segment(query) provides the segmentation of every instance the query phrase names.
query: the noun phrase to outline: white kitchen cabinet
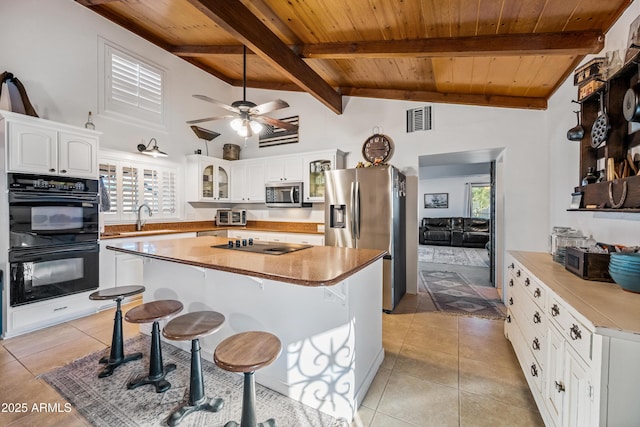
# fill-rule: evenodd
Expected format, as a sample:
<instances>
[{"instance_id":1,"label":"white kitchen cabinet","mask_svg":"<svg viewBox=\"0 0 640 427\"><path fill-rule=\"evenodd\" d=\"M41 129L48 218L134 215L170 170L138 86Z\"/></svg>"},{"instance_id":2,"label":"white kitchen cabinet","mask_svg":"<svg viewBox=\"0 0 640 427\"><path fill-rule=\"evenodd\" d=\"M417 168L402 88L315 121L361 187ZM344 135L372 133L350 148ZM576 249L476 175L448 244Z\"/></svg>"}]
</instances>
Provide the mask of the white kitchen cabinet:
<instances>
[{"instance_id":1,"label":"white kitchen cabinet","mask_svg":"<svg viewBox=\"0 0 640 427\"><path fill-rule=\"evenodd\" d=\"M550 255L525 252L507 253L505 287L508 315L505 325L505 333L511 342L545 425L559 427L619 426L638 425L640 418L640 409L635 401L640 393L640 371L637 367L637 359L640 355L640 338L632 326L619 327L616 322L625 322L629 315L623 310L609 310L605 317L603 308L607 304L627 304L629 297L615 285L584 281L553 262ZM540 340L541 352L536 352L530 337L540 337L544 330L544 338Z\"/></svg>"},{"instance_id":2,"label":"white kitchen cabinet","mask_svg":"<svg viewBox=\"0 0 640 427\"><path fill-rule=\"evenodd\" d=\"M188 202L227 202L231 200L230 195L230 162L222 159L212 157L197 155L187 156L186 183L186 198Z\"/></svg>"},{"instance_id":3,"label":"white kitchen cabinet","mask_svg":"<svg viewBox=\"0 0 640 427\"><path fill-rule=\"evenodd\" d=\"M104 289L116 286L136 285L140 285L144 284L143 270L143 258L125 253L106 249L106 246L112 245L116 246L133 242L149 242L172 239L177 239L196 236L196 232L190 232L186 233L180 233L146 236L119 238L102 240L100 243L100 281L99 288Z\"/></svg>"},{"instance_id":4,"label":"white kitchen cabinet","mask_svg":"<svg viewBox=\"0 0 640 427\"><path fill-rule=\"evenodd\" d=\"M100 309L99 301L93 301L89 299L89 295L95 290L32 303L16 307L12 307L7 310L7 323L4 338L5 339L40 329L70 320L92 314Z\"/></svg>"},{"instance_id":5,"label":"white kitchen cabinet","mask_svg":"<svg viewBox=\"0 0 640 427\"><path fill-rule=\"evenodd\" d=\"M28 116L3 113L5 127L4 131L7 136L7 171L39 174L89 178L97 179L98 175L97 159L99 142L98 133L81 128L74 127Z\"/></svg>"},{"instance_id":6,"label":"white kitchen cabinet","mask_svg":"<svg viewBox=\"0 0 640 427\"><path fill-rule=\"evenodd\" d=\"M265 201L265 193L264 189L265 175L265 161L261 159L233 162L230 167L231 179L231 201L241 203L259 203Z\"/></svg>"},{"instance_id":7,"label":"white kitchen cabinet","mask_svg":"<svg viewBox=\"0 0 640 427\"><path fill-rule=\"evenodd\" d=\"M284 181L303 181L303 167L302 158L299 156L282 156L284 157L270 158L266 159L265 178L265 182Z\"/></svg>"},{"instance_id":8,"label":"white kitchen cabinet","mask_svg":"<svg viewBox=\"0 0 640 427\"><path fill-rule=\"evenodd\" d=\"M302 158L303 168L304 198L305 202L324 202L325 188L325 179L324 172L326 171L344 168L345 153L339 150L327 150L319 152L305 153Z\"/></svg>"}]
</instances>

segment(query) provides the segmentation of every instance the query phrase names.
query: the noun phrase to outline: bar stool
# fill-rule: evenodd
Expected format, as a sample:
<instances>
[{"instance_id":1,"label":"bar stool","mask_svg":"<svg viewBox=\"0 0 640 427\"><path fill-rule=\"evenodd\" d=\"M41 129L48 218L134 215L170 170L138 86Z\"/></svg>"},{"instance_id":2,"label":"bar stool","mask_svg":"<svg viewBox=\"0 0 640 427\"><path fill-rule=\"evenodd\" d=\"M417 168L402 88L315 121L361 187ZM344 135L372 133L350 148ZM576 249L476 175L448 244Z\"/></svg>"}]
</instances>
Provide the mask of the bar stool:
<instances>
[{"instance_id":1,"label":"bar stool","mask_svg":"<svg viewBox=\"0 0 640 427\"><path fill-rule=\"evenodd\" d=\"M145 292L145 287L140 285L133 285L129 286L122 286L99 290L89 295L90 300L116 300L116 309L115 314L111 348L109 357L104 357L100 359L99 363L107 365L97 377L101 378L110 376L117 367L127 362L140 359L143 354L139 352L126 356L124 355L122 325L122 317L121 302L124 298Z\"/></svg>"},{"instance_id":2,"label":"bar stool","mask_svg":"<svg viewBox=\"0 0 640 427\"><path fill-rule=\"evenodd\" d=\"M281 342L277 336L267 332L251 331L234 335L222 341L217 347L214 353L214 362L221 368L228 371L244 373L243 399L241 420L239 425L236 421L226 422L225 427L257 427L276 426L275 420L271 418L263 423L257 424L255 410L255 383L254 374L256 370L269 365L279 356L282 348Z\"/></svg>"},{"instance_id":3,"label":"bar stool","mask_svg":"<svg viewBox=\"0 0 640 427\"><path fill-rule=\"evenodd\" d=\"M163 392L169 389L172 385L165 378L166 374L176 369L176 365L172 363L163 366L160 337L159 321L166 319L182 311L184 305L180 302L175 300L159 300L142 304L129 310L125 315L125 320L132 323L144 323L153 322L151 337L151 346L149 366L149 372L147 376L142 375L136 379L129 382L127 386L128 389L134 389L140 386L150 384L154 385L157 393Z\"/></svg>"},{"instance_id":4,"label":"bar stool","mask_svg":"<svg viewBox=\"0 0 640 427\"><path fill-rule=\"evenodd\" d=\"M223 400L219 398L210 399L205 396L201 362L199 338L209 335L219 330L225 321L224 315L214 311L199 311L185 314L174 318L167 323L163 329L163 336L171 340L183 341L192 340L191 356L190 389L188 401L170 415L167 422L171 427L179 424L183 418L193 412L203 410L213 412L219 411L223 406Z\"/></svg>"}]
</instances>

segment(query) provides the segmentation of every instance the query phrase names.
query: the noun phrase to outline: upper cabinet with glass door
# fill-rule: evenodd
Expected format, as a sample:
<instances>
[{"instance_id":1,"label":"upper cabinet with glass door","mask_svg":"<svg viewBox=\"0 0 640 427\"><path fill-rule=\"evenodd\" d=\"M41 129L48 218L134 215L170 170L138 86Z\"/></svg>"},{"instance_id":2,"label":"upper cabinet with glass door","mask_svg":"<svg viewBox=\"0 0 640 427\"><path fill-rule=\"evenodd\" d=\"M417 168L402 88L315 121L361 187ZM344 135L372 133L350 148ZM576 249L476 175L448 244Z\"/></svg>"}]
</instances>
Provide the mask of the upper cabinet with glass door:
<instances>
[{"instance_id":1,"label":"upper cabinet with glass door","mask_svg":"<svg viewBox=\"0 0 640 427\"><path fill-rule=\"evenodd\" d=\"M304 192L304 200L307 202L324 202L325 190L325 171L345 168L344 167L346 153L339 150L327 150L318 152L306 153L303 157L303 168L304 174L303 178Z\"/></svg>"},{"instance_id":2,"label":"upper cabinet with glass door","mask_svg":"<svg viewBox=\"0 0 640 427\"><path fill-rule=\"evenodd\" d=\"M199 155L191 155L187 157L187 201L192 202L225 202L230 200L230 168L227 161L222 159Z\"/></svg>"}]
</instances>

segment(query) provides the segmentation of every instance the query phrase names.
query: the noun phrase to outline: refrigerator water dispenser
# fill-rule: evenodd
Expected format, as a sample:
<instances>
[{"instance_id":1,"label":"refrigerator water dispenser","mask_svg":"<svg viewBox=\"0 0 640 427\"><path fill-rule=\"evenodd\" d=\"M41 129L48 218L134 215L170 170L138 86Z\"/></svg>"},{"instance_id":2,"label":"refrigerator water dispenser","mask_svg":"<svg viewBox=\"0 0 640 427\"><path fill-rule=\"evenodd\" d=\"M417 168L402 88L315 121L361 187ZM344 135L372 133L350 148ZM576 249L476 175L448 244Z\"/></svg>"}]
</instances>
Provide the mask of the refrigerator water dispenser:
<instances>
[{"instance_id":1,"label":"refrigerator water dispenser","mask_svg":"<svg viewBox=\"0 0 640 427\"><path fill-rule=\"evenodd\" d=\"M346 205L330 205L330 228L346 228Z\"/></svg>"}]
</instances>

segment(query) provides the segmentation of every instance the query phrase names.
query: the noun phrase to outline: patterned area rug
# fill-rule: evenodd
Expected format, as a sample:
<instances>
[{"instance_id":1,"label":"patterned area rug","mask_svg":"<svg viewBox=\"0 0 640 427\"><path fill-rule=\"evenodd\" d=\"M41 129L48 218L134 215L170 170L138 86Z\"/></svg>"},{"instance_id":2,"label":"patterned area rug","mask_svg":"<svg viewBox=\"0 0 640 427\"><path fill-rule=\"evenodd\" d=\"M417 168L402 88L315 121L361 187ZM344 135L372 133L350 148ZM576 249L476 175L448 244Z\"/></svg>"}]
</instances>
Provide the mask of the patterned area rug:
<instances>
[{"instance_id":1,"label":"patterned area rug","mask_svg":"<svg viewBox=\"0 0 640 427\"><path fill-rule=\"evenodd\" d=\"M187 399L189 390L190 354L170 344L162 342L163 363L176 363L177 369L166 376L172 387L164 393L156 393L154 387L150 385L131 390L126 389L126 385L131 379L148 372L150 336L140 335L126 341L124 346L126 354L138 351L143 353L143 359L126 363L117 368L112 376L99 380L97 376L103 367L97 363L105 351L97 352L40 376L51 385L81 413L92 425L110 427L119 426L167 426L166 420L172 411ZM231 420L240 421L243 377L220 369L213 363L203 358L202 363L206 396L211 397L223 397L225 406L217 413L195 412L183 419L179 427L221 426ZM278 427L322 426L341 427L347 424L256 383L256 410L258 421L264 421L275 417Z\"/></svg>"},{"instance_id":2,"label":"patterned area rug","mask_svg":"<svg viewBox=\"0 0 640 427\"><path fill-rule=\"evenodd\" d=\"M504 319L506 308L500 299L495 288L472 286L461 274L454 272L420 271L420 291L428 292L436 308L441 312L494 319Z\"/></svg>"},{"instance_id":3,"label":"patterned area rug","mask_svg":"<svg viewBox=\"0 0 640 427\"><path fill-rule=\"evenodd\" d=\"M442 246L418 245L418 262L424 262L482 267L489 267L489 260L487 250L483 248L470 248Z\"/></svg>"}]
</instances>

